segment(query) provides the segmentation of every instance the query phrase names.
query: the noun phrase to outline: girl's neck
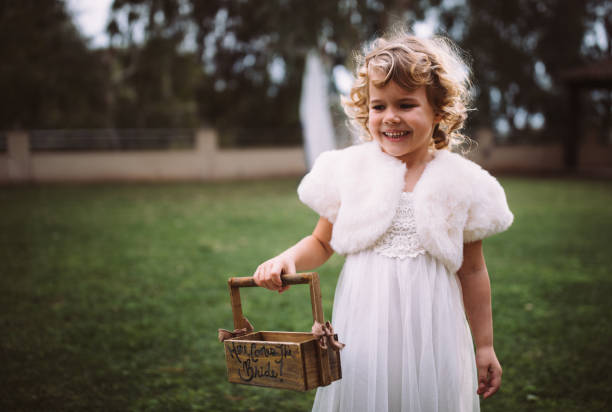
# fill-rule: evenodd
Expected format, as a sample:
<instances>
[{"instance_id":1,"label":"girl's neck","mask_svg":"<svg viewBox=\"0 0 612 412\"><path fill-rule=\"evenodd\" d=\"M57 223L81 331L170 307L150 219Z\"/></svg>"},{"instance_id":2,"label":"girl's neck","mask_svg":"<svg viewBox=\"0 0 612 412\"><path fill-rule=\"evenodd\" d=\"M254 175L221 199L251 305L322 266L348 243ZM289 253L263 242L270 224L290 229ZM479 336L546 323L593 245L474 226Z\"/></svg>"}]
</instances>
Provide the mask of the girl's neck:
<instances>
[{"instance_id":1,"label":"girl's neck","mask_svg":"<svg viewBox=\"0 0 612 412\"><path fill-rule=\"evenodd\" d=\"M427 146L421 150L414 152L408 153L404 155L396 158L402 161L405 165L407 169L419 168L433 159L433 155Z\"/></svg>"}]
</instances>

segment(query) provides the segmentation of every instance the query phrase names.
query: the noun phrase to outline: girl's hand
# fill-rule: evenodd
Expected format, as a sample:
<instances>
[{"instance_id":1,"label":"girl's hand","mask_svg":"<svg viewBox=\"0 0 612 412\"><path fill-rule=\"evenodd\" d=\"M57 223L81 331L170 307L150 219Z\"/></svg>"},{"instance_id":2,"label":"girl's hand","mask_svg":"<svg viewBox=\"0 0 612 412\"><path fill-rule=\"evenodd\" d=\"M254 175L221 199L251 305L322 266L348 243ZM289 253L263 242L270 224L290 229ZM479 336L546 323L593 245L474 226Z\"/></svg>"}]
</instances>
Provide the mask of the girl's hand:
<instances>
[{"instance_id":1,"label":"girl's hand","mask_svg":"<svg viewBox=\"0 0 612 412\"><path fill-rule=\"evenodd\" d=\"M331 238L333 226L327 219L321 217L317 223L312 235L305 237L296 244L279 255L259 265L254 273L253 278L257 285L271 290L275 290L281 293L288 289L289 286L282 287L281 274L288 274L297 273L297 270L308 270L316 268L328 260L333 253L333 250L329 244Z\"/></svg>"},{"instance_id":2,"label":"girl's hand","mask_svg":"<svg viewBox=\"0 0 612 412\"><path fill-rule=\"evenodd\" d=\"M289 285L283 287L280 275L288 273L296 273L296 267L294 259L293 259L282 254L265 262L258 266L253 276L254 280L257 285L271 290L275 290L281 293L290 288Z\"/></svg>"},{"instance_id":3,"label":"girl's hand","mask_svg":"<svg viewBox=\"0 0 612 412\"><path fill-rule=\"evenodd\" d=\"M498 391L501 384L502 369L492 346L488 347L480 348L476 349L476 362L478 373L478 385L477 394L482 395L484 399L488 398Z\"/></svg>"}]
</instances>

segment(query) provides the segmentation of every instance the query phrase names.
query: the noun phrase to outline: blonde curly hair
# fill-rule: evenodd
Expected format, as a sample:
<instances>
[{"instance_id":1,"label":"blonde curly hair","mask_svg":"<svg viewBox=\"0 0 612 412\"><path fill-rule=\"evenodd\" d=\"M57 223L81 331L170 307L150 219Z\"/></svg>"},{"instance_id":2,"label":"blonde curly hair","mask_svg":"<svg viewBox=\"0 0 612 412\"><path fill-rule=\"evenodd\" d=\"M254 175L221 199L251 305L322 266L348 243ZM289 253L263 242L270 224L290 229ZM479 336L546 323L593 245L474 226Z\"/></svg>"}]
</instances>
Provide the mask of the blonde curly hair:
<instances>
[{"instance_id":1,"label":"blonde curly hair","mask_svg":"<svg viewBox=\"0 0 612 412\"><path fill-rule=\"evenodd\" d=\"M372 137L368 128L369 110L369 93L370 71L375 70L385 75L384 80L373 83L374 87L383 87L392 80L408 90L414 90L425 85L427 98L435 113L440 116L440 122L434 129L431 146L440 149L459 145L470 140L460 132L467 117L468 106L470 99L470 70L460 55L460 51L453 42L443 37L436 37L431 39L421 38L400 31L388 37L380 37L365 47L362 53L356 55L357 66L355 80L350 92L349 98L343 97L342 102L344 109L352 124L359 129L362 140L371 141Z\"/></svg>"}]
</instances>

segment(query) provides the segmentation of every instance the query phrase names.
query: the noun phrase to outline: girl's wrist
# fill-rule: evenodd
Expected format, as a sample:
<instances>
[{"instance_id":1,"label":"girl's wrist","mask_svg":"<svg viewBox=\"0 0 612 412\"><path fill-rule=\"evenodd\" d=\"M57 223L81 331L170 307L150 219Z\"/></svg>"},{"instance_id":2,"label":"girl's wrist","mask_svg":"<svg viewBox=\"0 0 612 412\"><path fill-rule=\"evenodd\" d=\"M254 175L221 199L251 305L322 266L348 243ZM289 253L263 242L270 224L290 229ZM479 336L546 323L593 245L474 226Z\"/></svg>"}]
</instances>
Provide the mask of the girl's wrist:
<instances>
[{"instance_id":1,"label":"girl's wrist","mask_svg":"<svg viewBox=\"0 0 612 412\"><path fill-rule=\"evenodd\" d=\"M493 338L491 333L487 333L479 334L477 333L473 335L473 339L476 350L480 349L493 348L494 344L493 343Z\"/></svg>"},{"instance_id":2,"label":"girl's wrist","mask_svg":"<svg viewBox=\"0 0 612 412\"><path fill-rule=\"evenodd\" d=\"M291 250L292 249L289 249L282 253L279 257L280 258L285 261L295 261L295 257Z\"/></svg>"}]
</instances>

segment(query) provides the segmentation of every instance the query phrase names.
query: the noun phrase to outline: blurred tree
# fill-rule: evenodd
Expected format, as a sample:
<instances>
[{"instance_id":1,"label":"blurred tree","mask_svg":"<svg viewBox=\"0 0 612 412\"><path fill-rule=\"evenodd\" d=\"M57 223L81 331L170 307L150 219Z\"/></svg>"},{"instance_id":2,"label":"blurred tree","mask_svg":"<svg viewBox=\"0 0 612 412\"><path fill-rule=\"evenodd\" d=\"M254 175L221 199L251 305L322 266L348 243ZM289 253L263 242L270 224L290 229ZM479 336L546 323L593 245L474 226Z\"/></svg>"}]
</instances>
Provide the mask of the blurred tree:
<instances>
[{"instance_id":1,"label":"blurred tree","mask_svg":"<svg viewBox=\"0 0 612 412\"><path fill-rule=\"evenodd\" d=\"M112 84L111 91L113 98L113 126L121 128L176 128L197 127L199 123L196 97L198 88L203 81L202 67L193 51L182 50L180 46L184 39L185 33L178 11L179 1L170 0L138 1L127 1L115 0L112 5L111 19L106 27L110 37L110 55L112 59ZM135 40L140 29L146 38L139 42ZM147 24L141 29L141 23Z\"/></svg>"},{"instance_id":2,"label":"blurred tree","mask_svg":"<svg viewBox=\"0 0 612 412\"><path fill-rule=\"evenodd\" d=\"M585 35L597 19L604 20L607 38L610 32L610 4L602 0L573 1L551 0L525 0L514 2L479 0L442 1L438 0L344 0L314 3L297 0L282 0L263 2L236 0L205 2L194 0L115 0L114 9L140 16L148 36L180 36L192 45L204 68L204 77L197 90L198 115L221 130L246 129L246 133L226 137L234 143L295 143L299 141L298 102L305 53L315 47L330 66L349 63L351 51L359 44L399 22L409 26L433 10L439 17L438 33L446 33L471 54L475 81L475 105L478 109L470 118L470 127L493 126L508 140L559 139L564 131L568 110L561 74L566 69L580 64L602 52L598 45L584 46ZM280 131L276 136L263 136L256 131L272 127Z\"/></svg>"},{"instance_id":3,"label":"blurred tree","mask_svg":"<svg viewBox=\"0 0 612 412\"><path fill-rule=\"evenodd\" d=\"M592 1L587 4L587 26L588 32L582 47L584 53L589 59L600 61L608 61L608 66L612 60L612 2L608 1L604 2L598 2ZM612 144L612 91L609 87L607 90L599 90L591 92L584 111L585 115L585 120L587 124L599 123L601 126L599 136L600 141L608 144ZM597 43L598 37L606 39L604 47ZM602 121L597 122L598 118Z\"/></svg>"},{"instance_id":4,"label":"blurred tree","mask_svg":"<svg viewBox=\"0 0 612 412\"><path fill-rule=\"evenodd\" d=\"M391 1L365 0L330 2L306 2L299 0L281 0L274 2L261 2L237 0L222 0L211 2L192 0L115 0L113 4L114 16L108 31L119 37L118 44L130 45L132 25L126 24L122 30L118 21L126 15L135 16L144 29L145 38L180 38L192 46L203 65L204 77L197 90L199 118L213 125L222 132L224 144L294 144L302 142L298 109L304 60L309 49L316 48L327 60L329 65L345 62L354 46L376 32L381 32L394 20L414 20L423 16L424 1L399 0Z\"/></svg>"},{"instance_id":5,"label":"blurred tree","mask_svg":"<svg viewBox=\"0 0 612 412\"><path fill-rule=\"evenodd\" d=\"M317 2L298 0L255 1L239 0L114 0L107 30L111 39L109 50L91 51L74 27L62 1L0 0L0 86L4 96L0 118L0 128L141 127L191 127L207 123L221 130L225 144L293 144L301 142L298 108L305 54L314 47L330 67L337 64L350 64L352 49L397 22L409 25L432 15L440 17L437 32L446 33L470 53L475 76L475 105L478 110L470 117L470 127L494 126L507 140L561 138L568 112L561 74L564 70L611 54L612 6L606 0L523 0L514 2L477 0L344 0ZM594 113L609 113L609 92L590 99Z\"/></svg>"},{"instance_id":6,"label":"blurred tree","mask_svg":"<svg viewBox=\"0 0 612 412\"><path fill-rule=\"evenodd\" d=\"M193 53L179 53L177 49L179 40L175 38L152 37L143 46L133 46L128 49L114 49L112 53L113 58L112 83L113 105L112 110L114 127L123 128L175 128L198 127L198 118L196 93L203 76L201 66Z\"/></svg>"},{"instance_id":7,"label":"blurred tree","mask_svg":"<svg viewBox=\"0 0 612 412\"><path fill-rule=\"evenodd\" d=\"M471 54L475 83L475 106L478 110L469 118L472 126L497 126L497 130L509 140L560 140L566 132L566 119L573 114L568 112L568 97L562 79L562 72L600 57L603 51L596 42L585 47L585 35L600 18L607 21L605 38L610 45L612 7L609 2L599 0L573 1L557 0L526 0L511 2L480 0L467 0L455 3L454 7L442 8L440 29L449 33Z\"/></svg>"},{"instance_id":8,"label":"blurred tree","mask_svg":"<svg viewBox=\"0 0 612 412\"><path fill-rule=\"evenodd\" d=\"M195 25L196 43L206 71L214 80L214 89L202 88L202 94L211 95L230 105L219 105L212 109L202 106L202 115L216 119L216 124L223 129L236 125L236 119L243 119L248 127L264 128L281 124L281 135L273 137L273 142L300 143L301 136L298 110L305 57L309 49L316 49L329 66L346 63L354 47L376 32L381 32L394 20L413 20L422 16L423 2L407 0L383 1L369 0L316 2L306 2L298 0L281 0L274 2L251 2L239 0L218 1L213 4L193 0L191 4L191 15ZM250 97L251 101L245 101L245 96ZM241 102L233 105L229 102ZM263 136L254 136L259 140Z\"/></svg>"},{"instance_id":9,"label":"blurred tree","mask_svg":"<svg viewBox=\"0 0 612 412\"><path fill-rule=\"evenodd\" d=\"M0 0L0 87L2 98L0 109L0 129L102 127L108 123L108 96L106 92L108 74L107 67L103 62L104 52L91 51L72 22L63 1L51 0L41 2L33 0Z\"/></svg>"}]
</instances>

